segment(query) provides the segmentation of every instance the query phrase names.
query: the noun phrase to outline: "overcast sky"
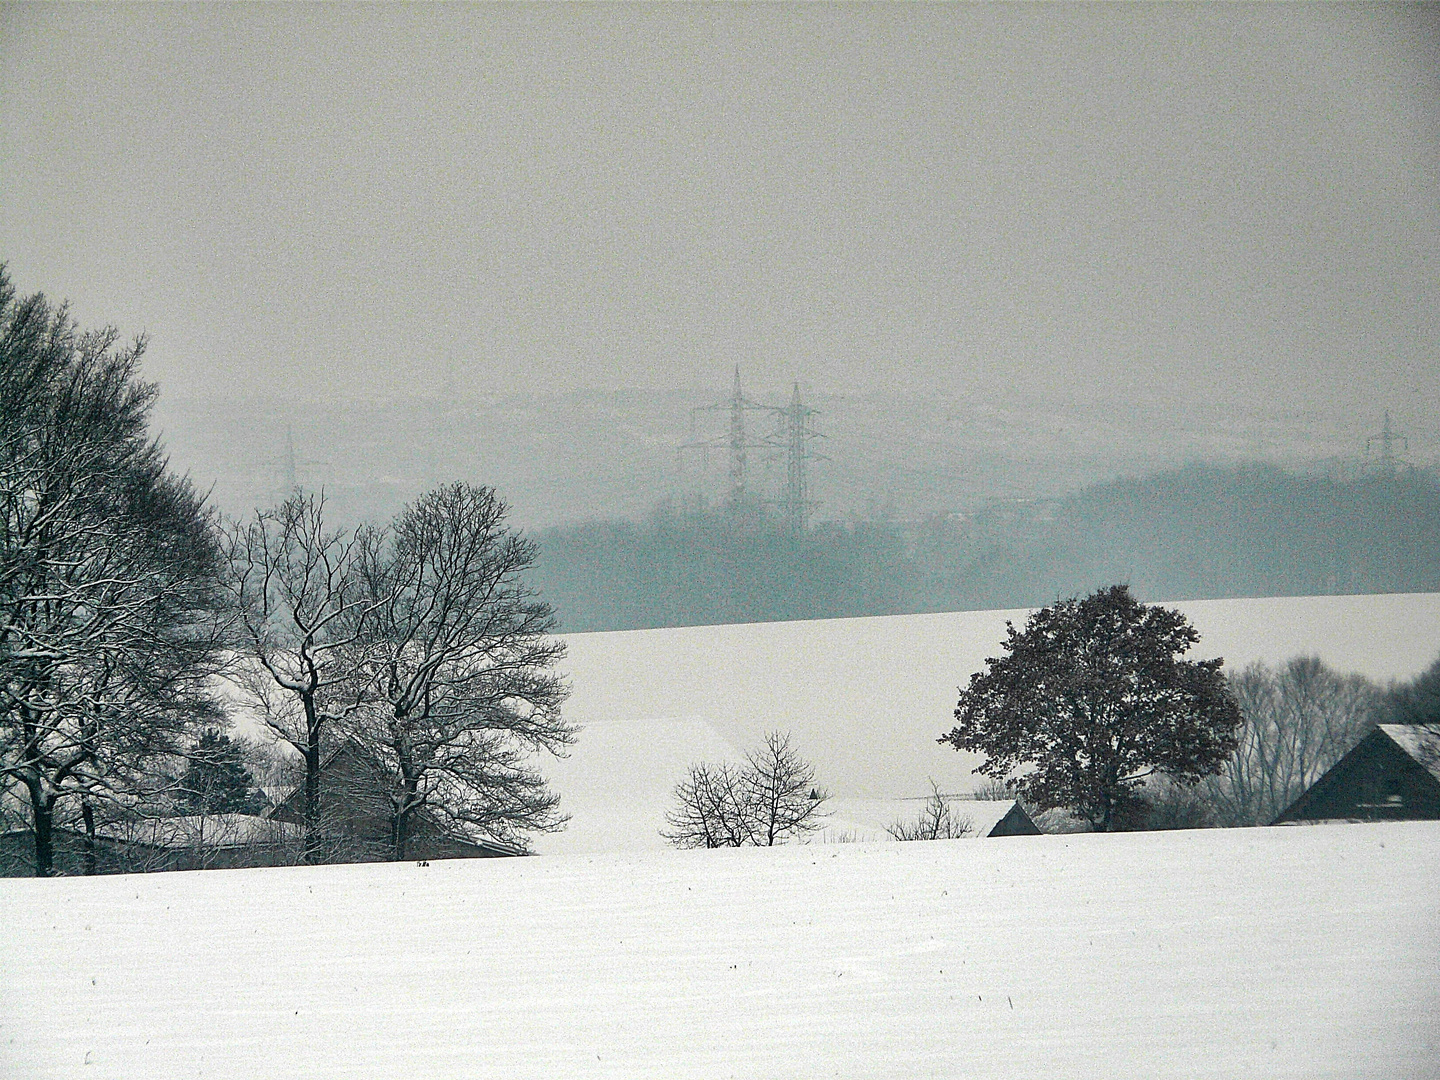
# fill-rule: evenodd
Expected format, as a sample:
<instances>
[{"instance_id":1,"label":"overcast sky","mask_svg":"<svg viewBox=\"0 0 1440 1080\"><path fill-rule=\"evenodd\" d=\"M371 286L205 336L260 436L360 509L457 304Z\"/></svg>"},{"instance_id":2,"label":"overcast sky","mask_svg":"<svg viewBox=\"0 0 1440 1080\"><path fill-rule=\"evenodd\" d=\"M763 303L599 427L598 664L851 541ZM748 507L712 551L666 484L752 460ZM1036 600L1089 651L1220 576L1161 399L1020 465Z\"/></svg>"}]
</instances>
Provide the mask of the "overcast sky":
<instances>
[{"instance_id":1,"label":"overcast sky","mask_svg":"<svg viewBox=\"0 0 1440 1080\"><path fill-rule=\"evenodd\" d=\"M722 386L737 361L751 386L781 390L794 377L825 393L883 388L956 396L999 385L1089 402L1117 394L1397 411L1421 419L1440 398L1440 9L1375 5L1055 6L40 6L0 8L0 253L19 289L70 298L81 320L150 334L149 372L173 396L315 389L328 395L439 394L448 380L486 395L597 387Z\"/></svg>"}]
</instances>

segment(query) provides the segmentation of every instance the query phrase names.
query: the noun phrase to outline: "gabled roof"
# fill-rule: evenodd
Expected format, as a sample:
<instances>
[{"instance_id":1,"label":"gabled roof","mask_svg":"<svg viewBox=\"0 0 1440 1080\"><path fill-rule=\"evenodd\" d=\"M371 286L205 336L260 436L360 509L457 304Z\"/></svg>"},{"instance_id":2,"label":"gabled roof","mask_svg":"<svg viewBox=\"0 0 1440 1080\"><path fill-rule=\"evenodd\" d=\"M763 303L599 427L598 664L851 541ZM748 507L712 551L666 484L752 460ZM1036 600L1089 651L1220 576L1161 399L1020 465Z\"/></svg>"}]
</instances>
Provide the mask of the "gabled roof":
<instances>
[{"instance_id":1,"label":"gabled roof","mask_svg":"<svg viewBox=\"0 0 1440 1080\"><path fill-rule=\"evenodd\" d=\"M287 814L294 818L299 816L305 793L304 780L288 789L276 789L276 796L272 799L273 805L264 812L264 816L278 820L285 820ZM376 768L363 748L353 737L348 737L328 751L322 758L318 769L323 777L342 755L372 768Z\"/></svg>"},{"instance_id":2,"label":"gabled roof","mask_svg":"<svg viewBox=\"0 0 1440 1080\"><path fill-rule=\"evenodd\" d=\"M1274 824L1287 824L1299 821L1328 820L1358 820L1348 814L1338 812L1339 806L1333 800L1378 760L1408 763L1402 772L1410 772L1422 789L1428 789L1430 794L1424 797L1425 803L1434 803L1435 796L1440 793L1440 724L1385 724L1376 727L1305 790L1275 819ZM1355 808L1370 811L1381 809L1367 803L1357 803ZM1417 766L1418 773L1411 772Z\"/></svg>"},{"instance_id":3,"label":"gabled roof","mask_svg":"<svg viewBox=\"0 0 1440 1080\"><path fill-rule=\"evenodd\" d=\"M320 767L322 799L335 799L335 793L325 794L326 775L349 761L357 764L368 774L367 778L343 793L343 798L350 800L365 799L371 803L370 812L374 812L374 802L385 802L383 768L358 740L351 736L334 746L322 759ZM511 843L488 837L477 837L459 829L444 826L427 807L421 806L412 812L412 830L416 841L442 842L464 848L498 855L515 856L527 854L524 848ZM305 787L303 780L265 812L268 818L303 832L302 818ZM365 787L372 779L377 785L372 792Z\"/></svg>"},{"instance_id":4,"label":"gabled roof","mask_svg":"<svg viewBox=\"0 0 1440 1080\"><path fill-rule=\"evenodd\" d=\"M1387 724L1379 726L1379 730L1429 772L1436 780L1440 782L1440 724Z\"/></svg>"}]
</instances>

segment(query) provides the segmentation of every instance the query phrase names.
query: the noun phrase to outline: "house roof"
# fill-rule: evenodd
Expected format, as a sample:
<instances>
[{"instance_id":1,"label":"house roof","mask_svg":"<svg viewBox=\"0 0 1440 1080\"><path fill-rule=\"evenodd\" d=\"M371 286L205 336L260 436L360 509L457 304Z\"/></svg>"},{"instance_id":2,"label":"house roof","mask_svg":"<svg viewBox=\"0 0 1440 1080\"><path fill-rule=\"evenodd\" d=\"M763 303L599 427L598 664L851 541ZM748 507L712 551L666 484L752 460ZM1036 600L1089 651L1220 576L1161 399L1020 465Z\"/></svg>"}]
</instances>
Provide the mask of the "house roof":
<instances>
[{"instance_id":1,"label":"house roof","mask_svg":"<svg viewBox=\"0 0 1440 1080\"><path fill-rule=\"evenodd\" d=\"M1299 821L1328 820L1354 820L1347 815L1336 813L1332 800L1335 792L1352 781L1357 763L1371 759L1377 753L1393 758L1399 752L1419 766L1430 785L1440 789L1440 724L1380 724L1304 791L1275 819L1274 824L1287 824Z\"/></svg>"},{"instance_id":2,"label":"house roof","mask_svg":"<svg viewBox=\"0 0 1440 1080\"><path fill-rule=\"evenodd\" d=\"M1440 781L1440 724L1387 724L1379 726L1379 730L1410 756L1438 781Z\"/></svg>"},{"instance_id":3,"label":"house roof","mask_svg":"<svg viewBox=\"0 0 1440 1080\"><path fill-rule=\"evenodd\" d=\"M433 841L441 837L448 843L490 853L514 856L526 854L525 848L515 844L485 836L472 835L464 825L459 828L445 826L424 806L413 811L412 826L418 840L420 833L428 831L432 834L425 839ZM325 775L344 759L359 763L383 786L384 781L381 767L354 737L348 737L330 750L321 760L322 794ZM306 785L302 782L279 798L265 813L268 819L304 832L300 821ZM374 792L383 798L383 787L377 787ZM360 789L349 791L348 796L353 799Z\"/></svg>"},{"instance_id":4,"label":"house roof","mask_svg":"<svg viewBox=\"0 0 1440 1080\"><path fill-rule=\"evenodd\" d=\"M264 812L266 817L282 821L284 814L298 815L304 798L305 785L303 781L287 788L275 788L275 795L271 798L272 806ZM324 753L318 769L323 777L342 755L352 760L370 764L364 750L352 736L347 738Z\"/></svg>"}]
</instances>

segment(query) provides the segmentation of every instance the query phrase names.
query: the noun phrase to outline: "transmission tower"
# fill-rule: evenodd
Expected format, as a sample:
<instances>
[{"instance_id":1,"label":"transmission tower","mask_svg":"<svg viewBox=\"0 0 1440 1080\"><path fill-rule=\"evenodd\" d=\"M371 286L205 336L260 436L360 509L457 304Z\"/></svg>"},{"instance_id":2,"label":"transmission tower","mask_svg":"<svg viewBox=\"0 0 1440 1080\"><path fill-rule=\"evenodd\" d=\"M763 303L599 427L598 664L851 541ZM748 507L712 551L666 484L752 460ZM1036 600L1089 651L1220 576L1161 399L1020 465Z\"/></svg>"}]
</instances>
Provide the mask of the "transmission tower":
<instances>
[{"instance_id":1,"label":"transmission tower","mask_svg":"<svg viewBox=\"0 0 1440 1080\"><path fill-rule=\"evenodd\" d=\"M297 458L292 426L287 424L283 454L270 471L268 498L278 504L297 494L302 489L301 476L309 476L317 482L331 473L330 463L322 460Z\"/></svg>"},{"instance_id":2,"label":"transmission tower","mask_svg":"<svg viewBox=\"0 0 1440 1080\"><path fill-rule=\"evenodd\" d=\"M731 513L740 513L753 503L747 489L747 450L769 447L767 442L754 443L749 440L745 416L750 411L774 412L774 408L754 402L745 397L742 390L738 365L736 365L732 392L728 400L718 403L692 409L692 425L696 413L722 411L729 413L729 427L726 435L713 439L689 443L686 447L702 449L707 452L712 447L727 448L730 460L727 508Z\"/></svg>"},{"instance_id":3,"label":"transmission tower","mask_svg":"<svg viewBox=\"0 0 1440 1080\"><path fill-rule=\"evenodd\" d=\"M786 466L785 481L778 503L783 521L791 534L800 535L807 530L810 515L818 505L810 496L807 466L811 460L824 460L811 448L814 442L823 437L812 428L811 420L820 413L802 404L798 382L795 382L790 403L787 407L773 410L781 421L780 428L770 442L772 446L778 444L783 447Z\"/></svg>"},{"instance_id":4,"label":"transmission tower","mask_svg":"<svg viewBox=\"0 0 1440 1080\"><path fill-rule=\"evenodd\" d=\"M1393 476L1397 473L1400 460L1395 456L1394 449L1396 444L1402 444L1408 454L1408 439L1392 430L1388 409L1384 411L1382 429L1380 433L1366 438L1365 451L1368 458L1372 444L1378 443L1380 447L1379 469L1382 475Z\"/></svg>"}]
</instances>

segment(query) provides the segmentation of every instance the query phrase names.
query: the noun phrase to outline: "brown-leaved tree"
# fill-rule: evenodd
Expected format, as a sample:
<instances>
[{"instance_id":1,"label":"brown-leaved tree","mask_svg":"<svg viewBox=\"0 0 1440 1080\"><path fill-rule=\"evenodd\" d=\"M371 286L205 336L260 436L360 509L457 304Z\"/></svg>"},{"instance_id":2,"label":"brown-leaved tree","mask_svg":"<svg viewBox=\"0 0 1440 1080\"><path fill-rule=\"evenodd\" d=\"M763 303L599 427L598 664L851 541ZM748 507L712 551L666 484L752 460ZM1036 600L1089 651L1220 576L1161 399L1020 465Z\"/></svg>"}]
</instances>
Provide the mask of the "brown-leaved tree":
<instances>
[{"instance_id":1,"label":"brown-leaved tree","mask_svg":"<svg viewBox=\"0 0 1440 1080\"><path fill-rule=\"evenodd\" d=\"M1065 599L1032 614L1022 632L1008 622L1004 657L987 659L987 670L974 674L958 700L955 727L938 741L984 756L978 773L1005 780L1035 809L1066 808L1103 832L1118 828L1144 808L1143 782L1157 773L1186 786L1218 771L1236 748L1241 713L1221 671L1222 659L1192 661L1181 659L1200 637L1180 612L1136 602L1125 585L1115 585L1083 598Z\"/></svg>"}]
</instances>

